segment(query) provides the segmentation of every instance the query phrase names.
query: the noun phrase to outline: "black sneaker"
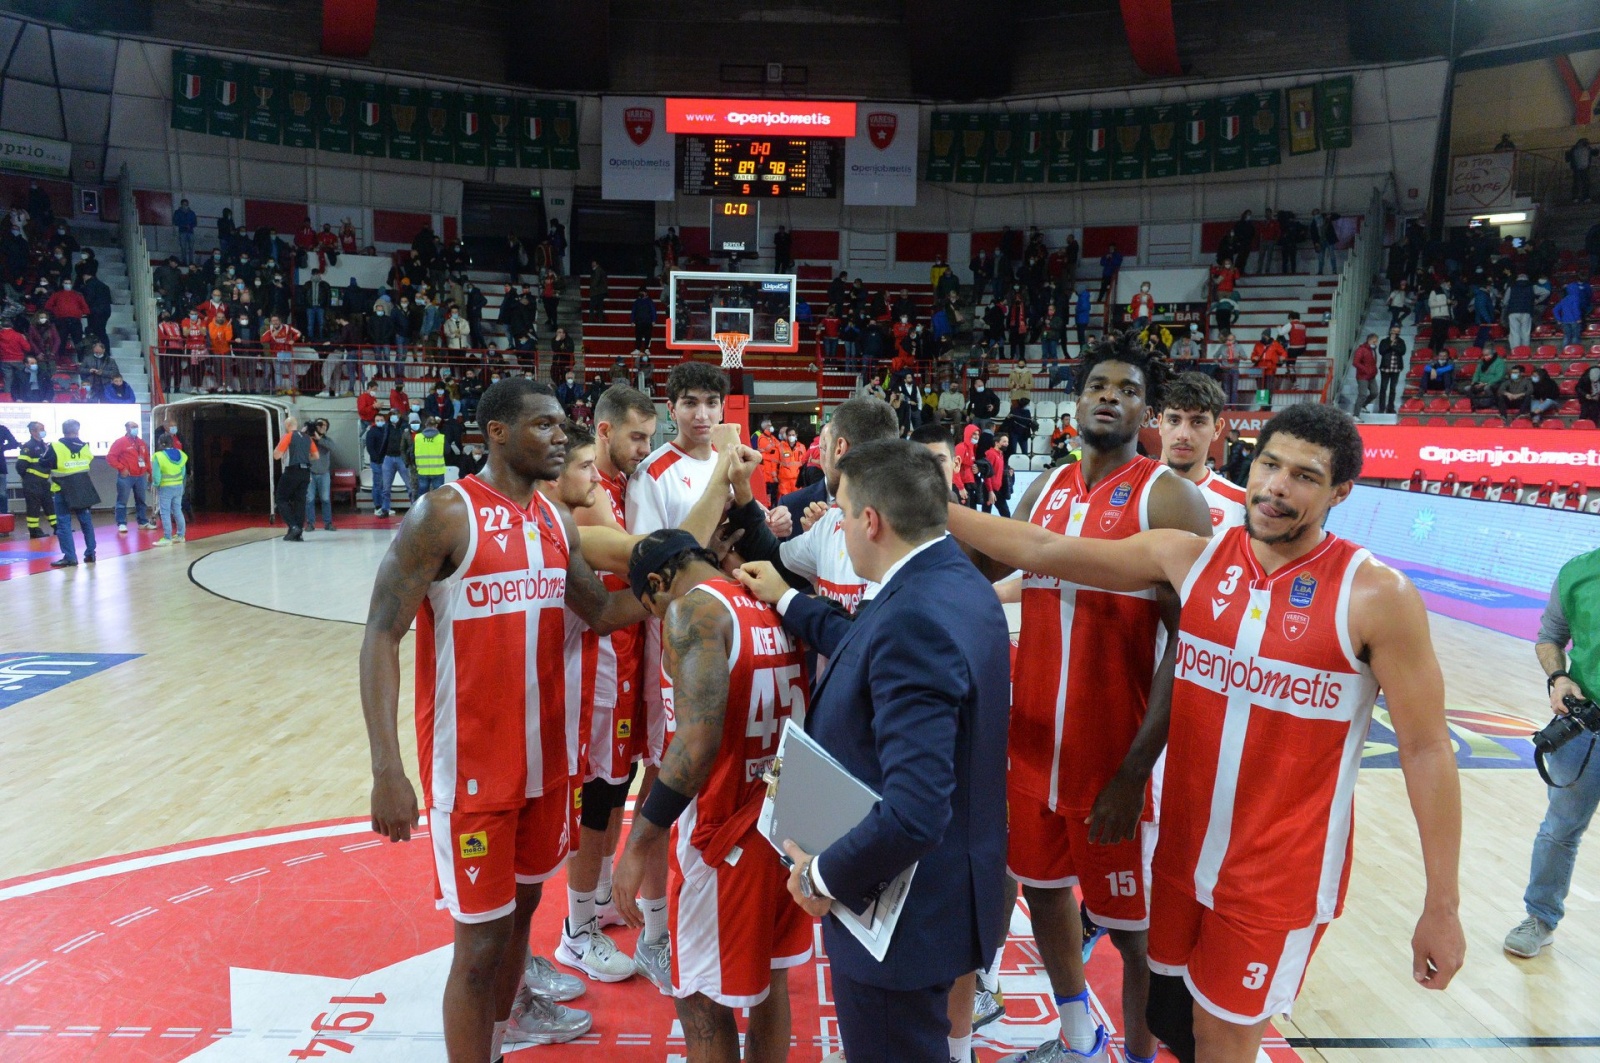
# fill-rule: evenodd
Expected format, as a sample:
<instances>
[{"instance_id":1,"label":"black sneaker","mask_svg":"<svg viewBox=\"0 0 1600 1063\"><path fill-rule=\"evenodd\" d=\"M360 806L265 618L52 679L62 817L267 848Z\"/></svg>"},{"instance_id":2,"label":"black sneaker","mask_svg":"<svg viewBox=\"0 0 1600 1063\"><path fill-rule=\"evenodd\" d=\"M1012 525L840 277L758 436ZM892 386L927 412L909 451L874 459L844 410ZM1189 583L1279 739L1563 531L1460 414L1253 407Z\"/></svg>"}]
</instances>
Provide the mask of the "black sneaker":
<instances>
[{"instance_id":1,"label":"black sneaker","mask_svg":"<svg viewBox=\"0 0 1600 1063\"><path fill-rule=\"evenodd\" d=\"M79 562L64 557L50 563L50 567L55 568L76 567Z\"/></svg>"},{"instance_id":2,"label":"black sneaker","mask_svg":"<svg viewBox=\"0 0 1600 1063\"><path fill-rule=\"evenodd\" d=\"M96 560L96 555L94 551L87 551L85 554L83 559L85 563L93 564Z\"/></svg>"}]
</instances>

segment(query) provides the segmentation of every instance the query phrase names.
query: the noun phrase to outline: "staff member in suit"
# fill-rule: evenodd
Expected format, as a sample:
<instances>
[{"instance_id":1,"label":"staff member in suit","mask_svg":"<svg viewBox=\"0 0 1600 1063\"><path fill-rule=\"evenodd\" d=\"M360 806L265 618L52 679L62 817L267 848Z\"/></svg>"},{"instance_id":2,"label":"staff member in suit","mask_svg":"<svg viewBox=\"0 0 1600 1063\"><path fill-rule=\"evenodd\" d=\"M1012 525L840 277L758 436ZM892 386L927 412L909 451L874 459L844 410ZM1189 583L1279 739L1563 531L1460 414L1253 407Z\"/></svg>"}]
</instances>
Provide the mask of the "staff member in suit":
<instances>
[{"instance_id":1,"label":"staff member in suit","mask_svg":"<svg viewBox=\"0 0 1600 1063\"><path fill-rule=\"evenodd\" d=\"M987 965L1003 936L1010 902L1004 891L1006 819L1003 789L991 784L1005 773L1009 677L1007 622L992 589L946 533L947 477L927 447L889 438L855 446L839 460L839 503L850 562L870 586L853 622L829 602L794 592L767 562L743 565L739 578L756 597L777 605L784 624L832 662L817 681L805 729L848 770L883 797L871 814L821 854L807 854L790 842L790 891L805 910L822 917L835 897L854 911L864 910L907 866L920 863L886 957L877 962L835 918L825 919L824 934L846 1058L852 1063L966 1060L971 1037L948 1041L947 1001L953 981Z\"/></svg>"}]
</instances>

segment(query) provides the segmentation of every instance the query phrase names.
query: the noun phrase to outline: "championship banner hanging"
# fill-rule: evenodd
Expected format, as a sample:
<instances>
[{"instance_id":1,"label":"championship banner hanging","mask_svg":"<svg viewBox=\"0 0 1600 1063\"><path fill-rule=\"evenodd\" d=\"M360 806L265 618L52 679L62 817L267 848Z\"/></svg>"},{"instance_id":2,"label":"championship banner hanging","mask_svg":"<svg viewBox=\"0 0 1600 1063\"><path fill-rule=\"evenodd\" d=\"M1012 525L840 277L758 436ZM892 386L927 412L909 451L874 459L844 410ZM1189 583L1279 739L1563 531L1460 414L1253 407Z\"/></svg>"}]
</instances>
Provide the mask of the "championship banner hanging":
<instances>
[{"instance_id":1,"label":"championship banner hanging","mask_svg":"<svg viewBox=\"0 0 1600 1063\"><path fill-rule=\"evenodd\" d=\"M966 112L958 115L958 149L955 181L959 183L982 183L985 175L986 154L989 136L988 116L980 112Z\"/></svg>"},{"instance_id":2,"label":"championship banner hanging","mask_svg":"<svg viewBox=\"0 0 1600 1063\"><path fill-rule=\"evenodd\" d=\"M1113 111L1102 109L1092 109L1084 113L1084 130L1080 169L1080 180L1087 182L1102 182L1110 179L1111 173L1110 165L1111 157L1110 140L1112 135Z\"/></svg>"},{"instance_id":3,"label":"championship banner hanging","mask_svg":"<svg viewBox=\"0 0 1600 1063\"><path fill-rule=\"evenodd\" d=\"M924 179L931 183L946 183L955 181L957 125L957 115L952 112L935 112L932 118L930 133L930 144Z\"/></svg>"},{"instance_id":4,"label":"championship banner hanging","mask_svg":"<svg viewBox=\"0 0 1600 1063\"><path fill-rule=\"evenodd\" d=\"M1135 181L1143 179L1147 141L1145 125L1146 121L1146 111L1143 107L1119 108L1113 112L1114 120L1111 141L1111 179L1122 181Z\"/></svg>"},{"instance_id":5,"label":"championship banner hanging","mask_svg":"<svg viewBox=\"0 0 1600 1063\"><path fill-rule=\"evenodd\" d=\"M1287 96L1289 119L1289 149L1291 155L1309 154L1320 149L1315 101L1315 89L1312 85L1289 89Z\"/></svg>"},{"instance_id":6,"label":"championship banner hanging","mask_svg":"<svg viewBox=\"0 0 1600 1063\"><path fill-rule=\"evenodd\" d=\"M365 157L386 157L389 153L389 141L386 117L388 109L383 87L376 83L360 83L355 85L356 95L354 110L354 154Z\"/></svg>"},{"instance_id":7,"label":"championship banner hanging","mask_svg":"<svg viewBox=\"0 0 1600 1063\"><path fill-rule=\"evenodd\" d=\"M1017 166L1017 180L1023 183L1044 183L1048 176L1049 146L1049 115L1041 112L1030 112L1015 116L1018 143Z\"/></svg>"},{"instance_id":8,"label":"championship banner hanging","mask_svg":"<svg viewBox=\"0 0 1600 1063\"><path fill-rule=\"evenodd\" d=\"M1016 181L1016 172L1018 139L1015 134L1016 116L1006 112L989 115L989 154L985 169L985 183L1004 184Z\"/></svg>"},{"instance_id":9,"label":"championship banner hanging","mask_svg":"<svg viewBox=\"0 0 1600 1063\"><path fill-rule=\"evenodd\" d=\"M1179 174L1186 176L1202 175L1212 172L1213 146L1217 126L1215 101L1206 100L1182 104L1179 109L1182 143L1179 159Z\"/></svg>"},{"instance_id":10,"label":"championship banner hanging","mask_svg":"<svg viewBox=\"0 0 1600 1063\"><path fill-rule=\"evenodd\" d=\"M254 142L278 145L282 140L284 94L281 89L281 71L270 67L248 66L246 80L246 94L245 137Z\"/></svg>"},{"instance_id":11,"label":"championship banner hanging","mask_svg":"<svg viewBox=\"0 0 1600 1063\"><path fill-rule=\"evenodd\" d=\"M1049 161L1048 166L1048 180L1052 183L1076 183L1080 178L1080 167L1082 156L1085 112L1061 111L1047 115Z\"/></svg>"}]
</instances>

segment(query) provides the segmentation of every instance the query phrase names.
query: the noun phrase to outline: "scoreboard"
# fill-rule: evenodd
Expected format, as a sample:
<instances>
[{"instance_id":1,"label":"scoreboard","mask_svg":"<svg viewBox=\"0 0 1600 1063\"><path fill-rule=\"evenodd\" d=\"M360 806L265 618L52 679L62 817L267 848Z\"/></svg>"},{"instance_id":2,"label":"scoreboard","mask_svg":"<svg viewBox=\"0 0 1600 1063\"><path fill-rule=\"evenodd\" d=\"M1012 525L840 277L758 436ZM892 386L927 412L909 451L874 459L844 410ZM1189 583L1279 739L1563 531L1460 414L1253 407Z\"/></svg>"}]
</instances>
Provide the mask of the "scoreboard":
<instances>
[{"instance_id":1,"label":"scoreboard","mask_svg":"<svg viewBox=\"0 0 1600 1063\"><path fill-rule=\"evenodd\" d=\"M767 197L836 198L839 181L843 142L835 138L806 138L681 135L677 137L679 190L685 194L737 197Z\"/></svg>"}]
</instances>

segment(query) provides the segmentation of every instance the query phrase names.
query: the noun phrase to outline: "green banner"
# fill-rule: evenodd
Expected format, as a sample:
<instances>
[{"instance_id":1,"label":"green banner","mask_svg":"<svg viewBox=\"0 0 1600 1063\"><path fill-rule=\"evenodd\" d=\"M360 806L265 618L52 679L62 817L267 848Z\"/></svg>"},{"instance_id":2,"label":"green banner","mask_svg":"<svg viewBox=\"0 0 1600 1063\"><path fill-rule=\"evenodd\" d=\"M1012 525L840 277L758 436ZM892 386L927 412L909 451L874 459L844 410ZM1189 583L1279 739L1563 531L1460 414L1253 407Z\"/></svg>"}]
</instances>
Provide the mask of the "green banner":
<instances>
[{"instance_id":1,"label":"green banner","mask_svg":"<svg viewBox=\"0 0 1600 1063\"><path fill-rule=\"evenodd\" d=\"M1250 94L1248 130L1246 135L1248 164L1252 167L1276 165L1281 161L1280 139L1281 135L1282 90L1270 90Z\"/></svg>"},{"instance_id":2,"label":"green banner","mask_svg":"<svg viewBox=\"0 0 1600 1063\"><path fill-rule=\"evenodd\" d=\"M1118 108L1113 111L1113 134L1111 140L1111 176L1113 180L1132 181L1143 179L1145 159L1149 143L1146 128L1146 108Z\"/></svg>"},{"instance_id":3,"label":"green banner","mask_svg":"<svg viewBox=\"0 0 1600 1063\"><path fill-rule=\"evenodd\" d=\"M1017 159L1019 139L1016 135L1017 116L1003 112L988 116L990 150L985 169L985 179L987 183L1014 183L1016 179Z\"/></svg>"},{"instance_id":4,"label":"green banner","mask_svg":"<svg viewBox=\"0 0 1600 1063\"><path fill-rule=\"evenodd\" d=\"M965 112L958 115L958 141L956 175L955 180L960 183L981 183L984 179L986 154L988 145L988 115L976 112Z\"/></svg>"},{"instance_id":5,"label":"green banner","mask_svg":"<svg viewBox=\"0 0 1600 1063\"><path fill-rule=\"evenodd\" d=\"M250 68L242 62L224 59L212 59L207 106L207 132L211 135L242 138L244 134L244 110L243 95Z\"/></svg>"},{"instance_id":6,"label":"green banner","mask_svg":"<svg viewBox=\"0 0 1600 1063\"><path fill-rule=\"evenodd\" d=\"M280 71L280 85L284 101L281 144L298 148L313 148L317 147L316 108L320 90L316 74L298 71Z\"/></svg>"},{"instance_id":7,"label":"green banner","mask_svg":"<svg viewBox=\"0 0 1600 1063\"><path fill-rule=\"evenodd\" d=\"M172 96L171 128L200 133L207 132L207 119L205 93L210 71L208 57L188 52L173 50L171 64Z\"/></svg>"},{"instance_id":8,"label":"green banner","mask_svg":"<svg viewBox=\"0 0 1600 1063\"><path fill-rule=\"evenodd\" d=\"M282 71L274 68L251 66L247 68L245 135L251 141L278 145L281 141L283 112Z\"/></svg>"},{"instance_id":9,"label":"green banner","mask_svg":"<svg viewBox=\"0 0 1600 1063\"><path fill-rule=\"evenodd\" d=\"M454 132L453 117L456 106L455 93L446 90L430 89L424 91L422 102L422 154L425 161L447 163L454 162Z\"/></svg>"},{"instance_id":10,"label":"green banner","mask_svg":"<svg viewBox=\"0 0 1600 1063\"><path fill-rule=\"evenodd\" d=\"M1184 113L1180 105L1157 105L1146 108L1146 124L1148 143L1145 165L1145 176L1151 179L1168 178L1178 175L1178 156L1181 149L1179 125Z\"/></svg>"},{"instance_id":11,"label":"green banner","mask_svg":"<svg viewBox=\"0 0 1600 1063\"><path fill-rule=\"evenodd\" d=\"M1316 117L1315 89L1312 85L1288 89L1286 94L1288 114L1289 150L1291 155L1309 154L1320 149Z\"/></svg>"},{"instance_id":12,"label":"green banner","mask_svg":"<svg viewBox=\"0 0 1600 1063\"><path fill-rule=\"evenodd\" d=\"M952 112L935 112L932 116L930 132L930 147L924 177L929 183L946 183L954 181L956 165L957 115Z\"/></svg>"},{"instance_id":13,"label":"green banner","mask_svg":"<svg viewBox=\"0 0 1600 1063\"><path fill-rule=\"evenodd\" d=\"M1105 109L1093 109L1083 113L1084 127L1083 149L1080 166L1081 180L1088 182L1102 182L1110 179L1111 174L1110 159L1110 146L1115 112Z\"/></svg>"},{"instance_id":14,"label":"green banner","mask_svg":"<svg viewBox=\"0 0 1600 1063\"><path fill-rule=\"evenodd\" d=\"M1321 133L1322 146L1326 149L1349 148L1353 142L1353 78L1349 75L1322 82L1316 88L1318 123Z\"/></svg>"},{"instance_id":15,"label":"green banner","mask_svg":"<svg viewBox=\"0 0 1600 1063\"><path fill-rule=\"evenodd\" d=\"M577 101L569 99L542 100L542 105L546 112L549 167L560 170L576 170L579 166Z\"/></svg>"},{"instance_id":16,"label":"green banner","mask_svg":"<svg viewBox=\"0 0 1600 1063\"><path fill-rule=\"evenodd\" d=\"M517 102L517 134L518 164L523 168L548 168L550 164L548 146L550 138L547 115L542 100L522 99Z\"/></svg>"},{"instance_id":17,"label":"green banner","mask_svg":"<svg viewBox=\"0 0 1600 1063\"><path fill-rule=\"evenodd\" d=\"M317 127L317 146L319 150L348 154L352 152L352 126L356 100L356 84L344 78L322 77L319 83L319 96L315 108Z\"/></svg>"},{"instance_id":18,"label":"green banner","mask_svg":"<svg viewBox=\"0 0 1600 1063\"><path fill-rule=\"evenodd\" d=\"M1179 171L1182 176L1199 175L1211 172L1213 144L1217 136L1216 101L1207 100L1183 104L1178 109L1182 141L1179 159Z\"/></svg>"},{"instance_id":19,"label":"green banner","mask_svg":"<svg viewBox=\"0 0 1600 1063\"><path fill-rule=\"evenodd\" d=\"M354 154L365 157L388 157L388 138L386 117L387 105L384 85L374 82L352 83L354 120Z\"/></svg>"},{"instance_id":20,"label":"green banner","mask_svg":"<svg viewBox=\"0 0 1600 1063\"><path fill-rule=\"evenodd\" d=\"M1052 183L1076 183L1079 179L1079 170L1084 146L1085 112L1064 111L1051 113L1048 117L1048 147L1049 151L1048 180Z\"/></svg>"},{"instance_id":21,"label":"green banner","mask_svg":"<svg viewBox=\"0 0 1600 1063\"><path fill-rule=\"evenodd\" d=\"M517 103L516 98L500 95L486 97L485 103L486 143L489 166L508 168L518 167L517 146L518 142Z\"/></svg>"},{"instance_id":22,"label":"green banner","mask_svg":"<svg viewBox=\"0 0 1600 1063\"><path fill-rule=\"evenodd\" d=\"M1246 167L1246 127L1251 99L1248 95L1222 96L1215 101L1217 111L1217 128L1214 152L1214 169L1219 172L1239 170Z\"/></svg>"},{"instance_id":23,"label":"green banner","mask_svg":"<svg viewBox=\"0 0 1600 1063\"><path fill-rule=\"evenodd\" d=\"M388 105L389 158L416 162L421 159L421 136L424 124L421 112L423 90L414 86L402 85L388 85L385 92L386 101Z\"/></svg>"},{"instance_id":24,"label":"green banner","mask_svg":"<svg viewBox=\"0 0 1600 1063\"><path fill-rule=\"evenodd\" d=\"M485 139L485 107L488 100L482 94L463 92L456 96L456 115L453 127L454 133L453 157L455 164L480 167L486 165Z\"/></svg>"},{"instance_id":25,"label":"green banner","mask_svg":"<svg viewBox=\"0 0 1600 1063\"><path fill-rule=\"evenodd\" d=\"M1043 183L1048 179L1049 129L1050 114L1043 112L1031 112L1014 116L1016 126L1015 133L1017 140L1017 180L1023 183Z\"/></svg>"}]
</instances>

